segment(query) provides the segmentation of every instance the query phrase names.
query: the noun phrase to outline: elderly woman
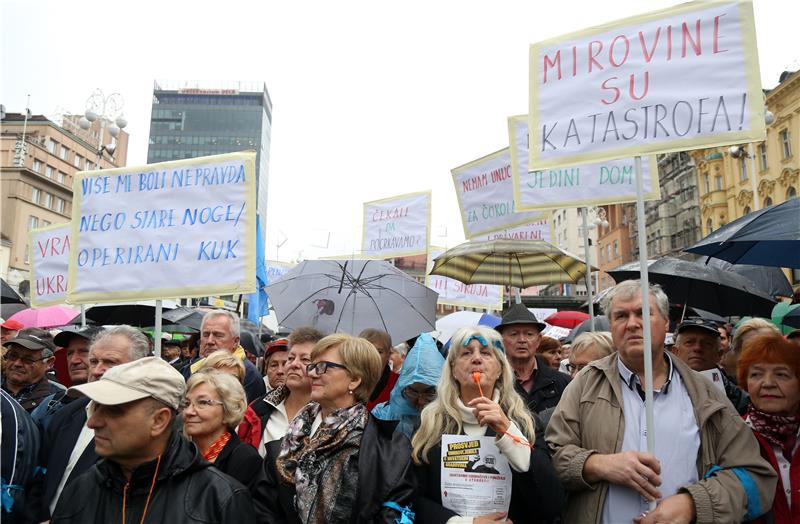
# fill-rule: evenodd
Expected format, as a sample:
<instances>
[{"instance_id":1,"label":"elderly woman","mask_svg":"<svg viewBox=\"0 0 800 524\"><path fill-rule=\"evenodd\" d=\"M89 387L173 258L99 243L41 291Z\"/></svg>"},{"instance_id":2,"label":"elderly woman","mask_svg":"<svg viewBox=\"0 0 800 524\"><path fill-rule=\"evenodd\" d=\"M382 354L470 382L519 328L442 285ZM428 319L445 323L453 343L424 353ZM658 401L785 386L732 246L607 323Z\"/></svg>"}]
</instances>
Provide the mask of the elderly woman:
<instances>
[{"instance_id":1,"label":"elderly woman","mask_svg":"<svg viewBox=\"0 0 800 524\"><path fill-rule=\"evenodd\" d=\"M561 344L557 339L546 336L542 336L539 346L536 351L536 354L542 357L548 364L552 368L558 370L560 365L561 357Z\"/></svg>"},{"instance_id":2,"label":"elderly woman","mask_svg":"<svg viewBox=\"0 0 800 524\"><path fill-rule=\"evenodd\" d=\"M609 332L584 332L576 337L572 343L568 360L567 369L572 378L587 365L591 362L606 357L614 352L611 336Z\"/></svg>"},{"instance_id":3,"label":"elderly woman","mask_svg":"<svg viewBox=\"0 0 800 524\"><path fill-rule=\"evenodd\" d=\"M772 519L766 516L763 521L784 524L800 522L800 453L798 449L800 437L800 353L794 345L777 334L758 336L747 341L739 361L738 374L739 382L750 394L751 403L744 418L752 429L759 443L762 456L768 460L778 474L778 482L772 508Z\"/></svg>"},{"instance_id":4,"label":"elderly woman","mask_svg":"<svg viewBox=\"0 0 800 524\"><path fill-rule=\"evenodd\" d=\"M247 407L245 392L240 382L231 375L212 368L206 368L191 376L187 383L187 390L183 416L184 432L189 439L194 442L204 459L212 463L220 470L246 485L252 484L260 470L260 458L255 448L240 441L235 431Z\"/></svg>"},{"instance_id":5,"label":"elderly woman","mask_svg":"<svg viewBox=\"0 0 800 524\"><path fill-rule=\"evenodd\" d=\"M436 398L436 386L439 380L444 361L433 338L428 334L421 334L407 355L398 380L391 393L390 401L382 403L373 408L372 413L376 418L383 420L398 420L397 431L402 432L410 439L419 422L420 413L425 406Z\"/></svg>"},{"instance_id":6,"label":"elderly woman","mask_svg":"<svg viewBox=\"0 0 800 524\"><path fill-rule=\"evenodd\" d=\"M321 339L313 349L307 372L311 379L311 402L300 411L291 423L287 435L280 441L268 443L263 478L254 489L254 503L261 522L317 524L408 522L409 504L413 495L413 479L407 437L394 431L395 424L377 420L369 414L366 404L383 370L381 356L369 341L344 334L334 334Z\"/></svg>"},{"instance_id":7,"label":"elderly woman","mask_svg":"<svg viewBox=\"0 0 800 524\"><path fill-rule=\"evenodd\" d=\"M452 524L502 522L549 522L560 514L564 495L548 454L543 435L535 436L534 423L522 399L514 389L514 374L505 356L501 336L495 331L479 325L460 329L454 334L438 386L438 398L422 411L420 426L412 440L412 454L418 481L418 497L414 507L418 522ZM512 481L508 514L494 513L479 515L463 512L459 514L442 501L441 442L444 435L466 435L472 437L494 437L494 444L510 466ZM469 471L477 471L486 466L482 465Z\"/></svg>"}]
</instances>

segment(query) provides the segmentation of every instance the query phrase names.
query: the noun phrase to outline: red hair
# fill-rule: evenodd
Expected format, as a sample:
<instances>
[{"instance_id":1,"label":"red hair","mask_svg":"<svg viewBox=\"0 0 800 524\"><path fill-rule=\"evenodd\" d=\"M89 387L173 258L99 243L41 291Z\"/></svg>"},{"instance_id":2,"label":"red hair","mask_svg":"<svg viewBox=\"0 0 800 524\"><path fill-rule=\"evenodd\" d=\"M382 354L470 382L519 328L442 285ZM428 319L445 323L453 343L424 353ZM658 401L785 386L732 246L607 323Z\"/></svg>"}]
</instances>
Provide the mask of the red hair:
<instances>
[{"instance_id":1,"label":"red hair","mask_svg":"<svg viewBox=\"0 0 800 524\"><path fill-rule=\"evenodd\" d=\"M779 364L785 364L793 371L796 377L800 380L800 349L777 333L757 336L747 341L737 365L737 373L739 386L746 390L750 365L762 363Z\"/></svg>"}]
</instances>

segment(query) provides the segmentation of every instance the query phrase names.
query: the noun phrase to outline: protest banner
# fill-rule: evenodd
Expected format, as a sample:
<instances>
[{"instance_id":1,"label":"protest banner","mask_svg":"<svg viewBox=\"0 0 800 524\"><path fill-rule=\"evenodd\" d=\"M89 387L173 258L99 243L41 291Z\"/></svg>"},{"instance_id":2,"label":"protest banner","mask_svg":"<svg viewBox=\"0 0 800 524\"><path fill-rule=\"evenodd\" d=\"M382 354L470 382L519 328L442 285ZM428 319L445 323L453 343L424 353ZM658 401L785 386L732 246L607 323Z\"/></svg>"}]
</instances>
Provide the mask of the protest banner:
<instances>
[{"instance_id":1,"label":"protest banner","mask_svg":"<svg viewBox=\"0 0 800 524\"><path fill-rule=\"evenodd\" d=\"M657 153L662 153L764 140L766 136L752 2L743 0L693 2L617 21L534 44L530 47L529 76L530 168L534 170Z\"/></svg>"},{"instance_id":2,"label":"protest banner","mask_svg":"<svg viewBox=\"0 0 800 524\"><path fill-rule=\"evenodd\" d=\"M496 231L477 237L476 240L484 240L488 241L501 239L516 240L542 240L549 242L552 237L550 221L546 218L549 214L540 215L541 219L537 220L533 222Z\"/></svg>"},{"instance_id":3,"label":"protest banner","mask_svg":"<svg viewBox=\"0 0 800 524\"><path fill-rule=\"evenodd\" d=\"M267 277L270 284L274 283L280 279L283 275L293 268L296 264L271 260L267 260L266 265Z\"/></svg>"},{"instance_id":4,"label":"protest banner","mask_svg":"<svg viewBox=\"0 0 800 524\"><path fill-rule=\"evenodd\" d=\"M68 300L72 303L105 302L203 296L253 292L256 288L256 254L255 152L241 152L148 165L77 173L75 177L72 230L72 247L69 266Z\"/></svg>"},{"instance_id":5,"label":"protest banner","mask_svg":"<svg viewBox=\"0 0 800 524\"><path fill-rule=\"evenodd\" d=\"M510 152L515 206L518 211L546 210L563 207L582 207L607 204L631 202L636 201L636 189L633 158L610 160L597 163L589 163L566 167L544 169L529 172L528 127L528 119L526 115L508 117ZM645 191L645 200L660 200L660 190L656 156L646 157L642 172Z\"/></svg>"},{"instance_id":6,"label":"protest banner","mask_svg":"<svg viewBox=\"0 0 800 524\"><path fill-rule=\"evenodd\" d=\"M29 243L31 267L30 305L35 308L56 304L61 304L66 301L70 244L70 222L36 229L29 231Z\"/></svg>"},{"instance_id":7,"label":"protest banner","mask_svg":"<svg viewBox=\"0 0 800 524\"><path fill-rule=\"evenodd\" d=\"M457 280L443 276L430 274L434 259L447 250L443 248L430 246L426 274L426 286L439 294L438 303L453 306L500 310L502 310L503 286L484 284L465 284Z\"/></svg>"},{"instance_id":8,"label":"protest banner","mask_svg":"<svg viewBox=\"0 0 800 524\"><path fill-rule=\"evenodd\" d=\"M376 258L383 259L404 256L423 254L427 252L430 235L431 191L402 195L363 203L363 230L361 258Z\"/></svg>"},{"instance_id":9,"label":"protest banner","mask_svg":"<svg viewBox=\"0 0 800 524\"><path fill-rule=\"evenodd\" d=\"M509 147L451 170L462 219L465 237L469 239L475 238L490 232L532 222L541 217L537 213L519 212L515 209L513 185L511 169L511 155Z\"/></svg>"}]
</instances>

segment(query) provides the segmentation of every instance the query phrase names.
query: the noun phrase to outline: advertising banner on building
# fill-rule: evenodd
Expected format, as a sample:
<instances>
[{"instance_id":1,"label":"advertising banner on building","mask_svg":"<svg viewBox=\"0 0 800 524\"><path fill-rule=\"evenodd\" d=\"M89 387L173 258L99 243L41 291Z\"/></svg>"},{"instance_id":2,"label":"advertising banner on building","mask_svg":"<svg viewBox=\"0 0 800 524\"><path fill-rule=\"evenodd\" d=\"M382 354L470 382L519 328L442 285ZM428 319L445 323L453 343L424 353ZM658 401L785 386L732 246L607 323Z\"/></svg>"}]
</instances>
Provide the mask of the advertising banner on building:
<instances>
[{"instance_id":1,"label":"advertising banner on building","mask_svg":"<svg viewBox=\"0 0 800 524\"><path fill-rule=\"evenodd\" d=\"M430 232L431 204L431 191L402 195L364 203L363 208L363 222L362 257L383 259L411 255L426 254L428 247Z\"/></svg>"},{"instance_id":2,"label":"advertising banner on building","mask_svg":"<svg viewBox=\"0 0 800 524\"><path fill-rule=\"evenodd\" d=\"M56 304L66 303L70 246L70 235L71 227L70 223L65 223L32 230L29 233L29 258L31 262L30 293L30 305L35 308Z\"/></svg>"},{"instance_id":3,"label":"advertising banner on building","mask_svg":"<svg viewBox=\"0 0 800 524\"><path fill-rule=\"evenodd\" d=\"M502 310L503 286L483 284L465 284L457 280L438 275L431 275L430 271L433 266L433 260L447 250L443 248L430 246L427 268L426 286L439 294L438 303L453 306Z\"/></svg>"},{"instance_id":4,"label":"advertising banner on building","mask_svg":"<svg viewBox=\"0 0 800 524\"><path fill-rule=\"evenodd\" d=\"M486 240L488 241L501 239L516 240L542 240L549 242L552 237L551 230L551 222L546 218L542 218L530 223L511 227L476 237L476 240ZM540 215L540 217L549 217L549 213L544 215Z\"/></svg>"},{"instance_id":5,"label":"advertising banner on building","mask_svg":"<svg viewBox=\"0 0 800 524\"><path fill-rule=\"evenodd\" d=\"M528 120L526 115L508 117L510 149L515 206L519 210L545 210L564 207L581 207L597 205L631 202L636 201L636 187L633 158L612 160L595 163L587 163L569 167L551 168L529 172L528 127ZM655 155L643 158L642 168L644 200L660 200L660 190L657 165Z\"/></svg>"},{"instance_id":6,"label":"advertising banner on building","mask_svg":"<svg viewBox=\"0 0 800 524\"><path fill-rule=\"evenodd\" d=\"M766 135L752 2L743 0L693 2L613 22L534 44L530 48L529 110L531 171L635 156L764 140Z\"/></svg>"},{"instance_id":7,"label":"advertising banner on building","mask_svg":"<svg viewBox=\"0 0 800 524\"><path fill-rule=\"evenodd\" d=\"M256 254L255 152L242 152L141 166L78 173L75 177L68 296L70 303L104 302L249 293L256 290Z\"/></svg>"},{"instance_id":8,"label":"advertising banner on building","mask_svg":"<svg viewBox=\"0 0 800 524\"><path fill-rule=\"evenodd\" d=\"M506 148L451 170L460 209L465 236L469 239L479 237L487 233L518 225L529 223L539 218L539 213L519 212L515 209L511 164L510 148Z\"/></svg>"}]
</instances>

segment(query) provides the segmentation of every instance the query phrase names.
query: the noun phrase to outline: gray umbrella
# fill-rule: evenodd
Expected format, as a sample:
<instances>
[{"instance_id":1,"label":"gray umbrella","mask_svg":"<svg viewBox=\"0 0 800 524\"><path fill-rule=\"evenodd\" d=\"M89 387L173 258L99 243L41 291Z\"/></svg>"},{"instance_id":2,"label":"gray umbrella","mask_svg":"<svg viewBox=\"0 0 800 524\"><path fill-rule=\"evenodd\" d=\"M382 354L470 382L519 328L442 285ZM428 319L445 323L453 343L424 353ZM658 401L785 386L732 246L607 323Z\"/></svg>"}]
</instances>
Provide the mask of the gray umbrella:
<instances>
[{"instance_id":1,"label":"gray umbrella","mask_svg":"<svg viewBox=\"0 0 800 524\"><path fill-rule=\"evenodd\" d=\"M435 330L435 311L438 294L386 262L377 260L316 260L303 262L288 272L279 280L266 288L280 325L287 327L313 326L325 333L341 331L357 335L365 328L374 328L387 331L395 342L406 340L425 332Z\"/></svg>"},{"instance_id":2,"label":"gray umbrella","mask_svg":"<svg viewBox=\"0 0 800 524\"><path fill-rule=\"evenodd\" d=\"M742 276L749 280L754 288L773 298L778 297L791 297L793 294L793 289L790 283L781 269L777 267L772 267L743 264L733 264L721 259L706 257L702 257L698 262L726 271L732 272Z\"/></svg>"}]
</instances>

